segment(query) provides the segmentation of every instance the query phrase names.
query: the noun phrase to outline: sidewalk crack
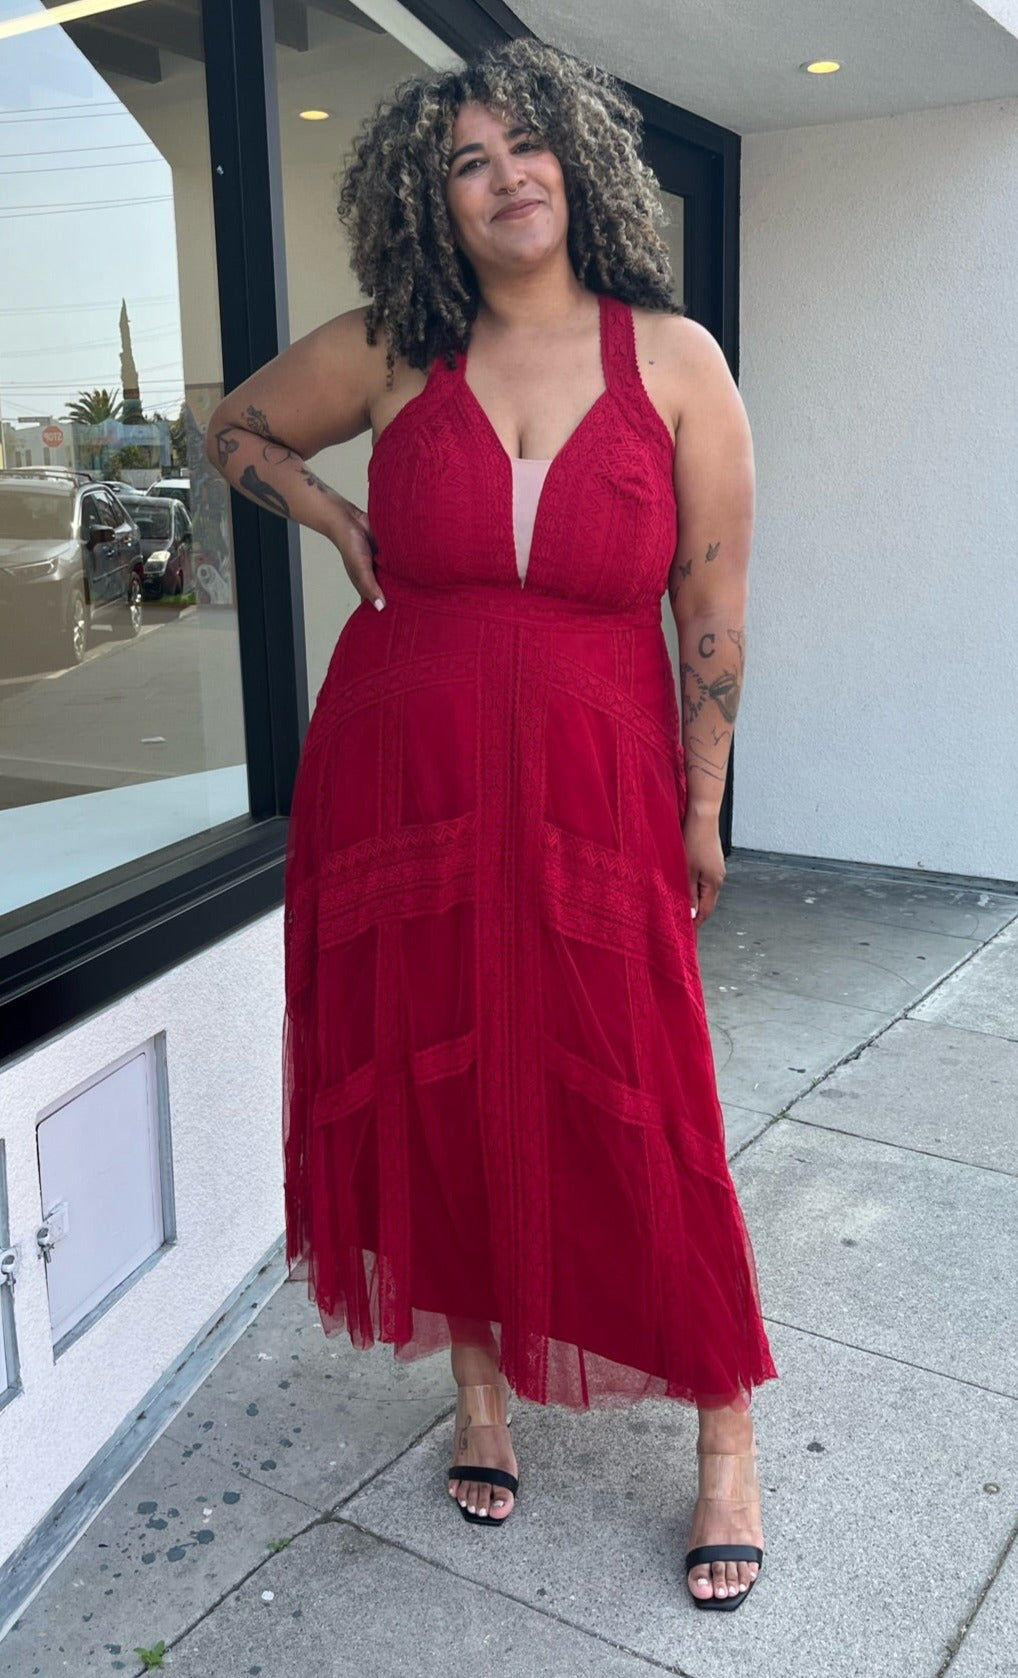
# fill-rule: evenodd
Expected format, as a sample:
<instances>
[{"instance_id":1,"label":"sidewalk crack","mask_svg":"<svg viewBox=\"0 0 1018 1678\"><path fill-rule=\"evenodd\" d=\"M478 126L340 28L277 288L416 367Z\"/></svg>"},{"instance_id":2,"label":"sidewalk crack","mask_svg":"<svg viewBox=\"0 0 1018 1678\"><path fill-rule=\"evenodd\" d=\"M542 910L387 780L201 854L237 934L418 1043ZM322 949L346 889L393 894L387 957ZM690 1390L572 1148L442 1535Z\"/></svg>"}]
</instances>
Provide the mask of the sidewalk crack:
<instances>
[{"instance_id":1,"label":"sidewalk crack","mask_svg":"<svg viewBox=\"0 0 1018 1678\"><path fill-rule=\"evenodd\" d=\"M995 1563L978 1594L975 1602L967 1616L949 1639L944 1658L932 1678L944 1678L960 1650L990 1591L1018 1538L1018 1519L1016 1519Z\"/></svg>"}]
</instances>

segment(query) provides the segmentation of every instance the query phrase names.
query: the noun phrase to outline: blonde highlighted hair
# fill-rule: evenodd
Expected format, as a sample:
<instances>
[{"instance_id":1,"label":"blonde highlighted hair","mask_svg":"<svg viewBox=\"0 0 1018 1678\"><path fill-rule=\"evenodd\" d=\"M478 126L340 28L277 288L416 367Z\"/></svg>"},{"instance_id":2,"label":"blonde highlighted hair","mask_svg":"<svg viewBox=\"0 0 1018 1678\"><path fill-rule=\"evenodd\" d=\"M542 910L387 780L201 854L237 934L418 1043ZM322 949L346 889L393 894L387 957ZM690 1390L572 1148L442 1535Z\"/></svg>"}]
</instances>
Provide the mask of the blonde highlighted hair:
<instances>
[{"instance_id":1,"label":"blonde highlighted hair","mask_svg":"<svg viewBox=\"0 0 1018 1678\"><path fill-rule=\"evenodd\" d=\"M468 344L480 297L471 264L457 247L445 197L454 122L461 106L474 101L532 128L556 156L563 171L569 214L568 251L575 274L589 290L651 309L682 315L684 307L674 301L669 249L657 228L665 216L655 176L639 152L642 115L610 74L561 50L524 37L488 50L461 69L415 76L402 81L364 121L341 181L338 215L348 234L353 271L369 301L366 313L367 342L375 344L379 327L385 333L390 373L398 357L423 370L441 353L448 361Z\"/></svg>"}]
</instances>

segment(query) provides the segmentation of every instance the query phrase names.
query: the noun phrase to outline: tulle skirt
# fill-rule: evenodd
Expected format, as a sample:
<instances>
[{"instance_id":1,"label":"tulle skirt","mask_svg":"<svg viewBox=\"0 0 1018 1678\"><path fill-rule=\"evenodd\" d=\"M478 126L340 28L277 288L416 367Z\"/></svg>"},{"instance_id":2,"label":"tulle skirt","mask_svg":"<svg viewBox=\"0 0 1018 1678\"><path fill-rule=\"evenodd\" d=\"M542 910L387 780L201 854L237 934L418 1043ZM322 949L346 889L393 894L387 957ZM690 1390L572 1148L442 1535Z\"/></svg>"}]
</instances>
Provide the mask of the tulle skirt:
<instances>
[{"instance_id":1,"label":"tulle skirt","mask_svg":"<svg viewBox=\"0 0 1018 1678\"><path fill-rule=\"evenodd\" d=\"M754 1387L776 1375L762 1319L751 1243L729 1172L693 928L682 831L685 779L672 669L657 610L600 613L537 595L462 585L449 595L386 577L384 613L362 603L341 633L303 745L286 856L283 1105L287 1255L292 1274L305 1277L327 1333L345 1331L358 1349L387 1341L407 1361L461 1342L496 1345L500 1367L518 1396L588 1410L662 1396L707 1406L747 1402Z\"/></svg>"}]
</instances>

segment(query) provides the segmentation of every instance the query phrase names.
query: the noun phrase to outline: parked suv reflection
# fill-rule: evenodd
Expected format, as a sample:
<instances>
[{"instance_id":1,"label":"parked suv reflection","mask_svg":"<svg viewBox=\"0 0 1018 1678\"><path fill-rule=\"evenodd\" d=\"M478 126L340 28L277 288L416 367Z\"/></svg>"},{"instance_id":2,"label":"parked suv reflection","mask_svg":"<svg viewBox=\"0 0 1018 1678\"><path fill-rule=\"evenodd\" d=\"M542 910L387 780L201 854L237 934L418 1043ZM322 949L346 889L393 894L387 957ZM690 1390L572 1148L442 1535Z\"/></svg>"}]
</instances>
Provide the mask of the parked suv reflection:
<instances>
[{"instance_id":1,"label":"parked suv reflection","mask_svg":"<svg viewBox=\"0 0 1018 1678\"><path fill-rule=\"evenodd\" d=\"M93 624L108 622L116 636L137 637L142 627L143 560L139 531L114 493L104 485L82 484L76 474L43 469L0 469L0 629L18 645L40 653L49 665L64 667L83 662Z\"/></svg>"}]
</instances>

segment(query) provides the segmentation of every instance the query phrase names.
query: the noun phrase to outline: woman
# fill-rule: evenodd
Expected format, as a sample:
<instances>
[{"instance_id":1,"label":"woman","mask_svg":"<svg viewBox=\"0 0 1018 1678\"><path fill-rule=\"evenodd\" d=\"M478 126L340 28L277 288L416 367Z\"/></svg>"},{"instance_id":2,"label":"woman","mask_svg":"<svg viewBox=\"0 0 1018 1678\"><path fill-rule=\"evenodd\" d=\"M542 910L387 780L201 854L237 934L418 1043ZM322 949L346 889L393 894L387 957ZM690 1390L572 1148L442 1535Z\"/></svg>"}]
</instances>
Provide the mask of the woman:
<instances>
[{"instance_id":1,"label":"woman","mask_svg":"<svg viewBox=\"0 0 1018 1678\"><path fill-rule=\"evenodd\" d=\"M695 944L725 875L717 821L743 670L743 626L754 495L751 440L742 403L715 340L674 306L655 181L637 153L638 112L605 73L534 41L515 41L465 68L406 81L363 129L341 192L354 269L370 302L314 330L224 399L209 425L209 455L239 491L331 538L362 601L340 634L305 740L293 803L286 880L285 1154L288 1261L307 1277L324 1325L363 1347L383 1338L406 1360L449 1345L459 1395L449 1489L467 1519L492 1530L510 1515L519 1483L506 1395L588 1409L665 1396L699 1406L699 1489L685 1570L697 1606L733 1609L751 1587L764 1556L749 1394L776 1374L761 1319L752 1251L727 1165ZM305 459L370 427L374 439L366 514L309 472ZM659 612L667 587L680 635L685 742Z\"/></svg>"}]
</instances>

